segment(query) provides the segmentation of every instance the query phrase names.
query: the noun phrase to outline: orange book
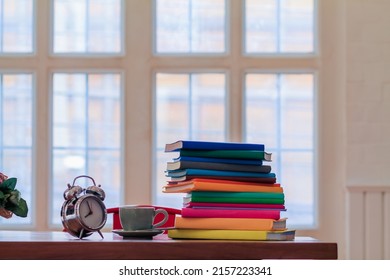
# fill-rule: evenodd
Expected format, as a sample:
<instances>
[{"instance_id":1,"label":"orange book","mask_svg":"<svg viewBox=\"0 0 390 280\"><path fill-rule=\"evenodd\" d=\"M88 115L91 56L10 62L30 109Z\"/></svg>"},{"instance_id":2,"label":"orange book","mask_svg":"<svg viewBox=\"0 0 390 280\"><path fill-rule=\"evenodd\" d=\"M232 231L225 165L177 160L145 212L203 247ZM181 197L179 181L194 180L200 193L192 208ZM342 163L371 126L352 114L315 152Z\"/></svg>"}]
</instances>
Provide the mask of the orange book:
<instances>
[{"instance_id":1,"label":"orange book","mask_svg":"<svg viewBox=\"0 0 390 280\"><path fill-rule=\"evenodd\" d=\"M249 218L188 218L177 216L175 219L175 228L188 229L223 229L246 230L286 230L286 219L281 219L277 220L271 219Z\"/></svg>"},{"instance_id":2,"label":"orange book","mask_svg":"<svg viewBox=\"0 0 390 280\"><path fill-rule=\"evenodd\" d=\"M248 182L232 181L228 180L208 179L202 179L198 178L187 181L179 182L178 183L165 185L163 188L163 193L186 193L194 191L214 191L237 192L268 192L283 193L283 188L278 183L272 184L263 184Z\"/></svg>"}]
</instances>

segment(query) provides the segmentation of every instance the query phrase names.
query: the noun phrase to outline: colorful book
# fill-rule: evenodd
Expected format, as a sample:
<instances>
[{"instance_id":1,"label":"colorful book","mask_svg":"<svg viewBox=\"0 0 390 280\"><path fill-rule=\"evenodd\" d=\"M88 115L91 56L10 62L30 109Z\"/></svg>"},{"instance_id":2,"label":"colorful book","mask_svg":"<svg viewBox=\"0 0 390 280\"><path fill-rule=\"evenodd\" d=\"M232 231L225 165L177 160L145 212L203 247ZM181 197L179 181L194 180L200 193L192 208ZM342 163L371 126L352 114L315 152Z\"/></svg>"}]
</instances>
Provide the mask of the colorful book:
<instances>
[{"instance_id":1,"label":"colorful book","mask_svg":"<svg viewBox=\"0 0 390 280\"><path fill-rule=\"evenodd\" d=\"M264 164L262 160L245 159L241 159L221 158L214 158L198 157L194 157L182 156L180 157L174 158L173 161L187 161L206 162L223 163L230 164L249 165L260 165Z\"/></svg>"},{"instance_id":2,"label":"colorful book","mask_svg":"<svg viewBox=\"0 0 390 280\"><path fill-rule=\"evenodd\" d=\"M267 241L291 241L295 239L295 230L273 231L249 230L224 230L202 229L169 229L168 232L168 237L175 239L202 239L225 240L244 240Z\"/></svg>"},{"instance_id":3,"label":"colorful book","mask_svg":"<svg viewBox=\"0 0 390 280\"><path fill-rule=\"evenodd\" d=\"M176 177L171 177L169 181L168 179L168 184L176 184L179 182L189 181L195 179L214 179L219 180L223 179L226 180L242 182L249 182L267 184L275 184L276 182L276 177L248 177L226 176L219 176L197 175L184 175L186 176Z\"/></svg>"},{"instance_id":4,"label":"colorful book","mask_svg":"<svg viewBox=\"0 0 390 280\"><path fill-rule=\"evenodd\" d=\"M180 157L186 156L189 157L197 157L216 158L220 158L241 159L247 159L267 161L271 161L273 155L264 151L252 150L187 150L181 149L183 150L179 150Z\"/></svg>"},{"instance_id":5,"label":"colorful book","mask_svg":"<svg viewBox=\"0 0 390 280\"><path fill-rule=\"evenodd\" d=\"M200 191L195 191L187 194L183 198L183 203L196 202L203 202L226 203L237 203L270 204L284 204L284 193L260 192L222 192Z\"/></svg>"},{"instance_id":6,"label":"colorful book","mask_svg":"<svg viewBox=\"0 0 390 280\"><path fill-rule=\"evenodd\" d=\"M175 228L182 229L223 229L246 230L286 230L286 219L275 220L271 219L264 219L242 218L188 218L177 216L175 219Z\"/></svg>"},{"instance_id":7,"label":"colorful book","mask_svg":"<svg viewBox=\"0 0 390 280\"><path fill-rule=\"evenodd\" d=\"M216 191L192 191L194 192L187 193L185 197L195 198L206 197L212 197L212 198L216 197L237 198L273 198L284 199L284 193L274 192L238 192Z\"/></svg>"},{"instance_id":8,"label":"colorful book","mask_svg":"<svg viewBox=\"0 0 390 280\"><path fill-rule=\"evenodd\" d=\"M183 204L183 207L191 208L222 209L232 209L230 208L239 209L247 209L245 210L252 209L278 209L282 211L286 211L285 205L281 204L259 204L231 203L222 203L202 202L190 202Z\"/></svg>"},{"instance_id":9,"label":"colorful book","mask_svg":"<svg viewBox=\"0 0 390 280\"><path fill-rule=\"evenodd\" d=\"M240 164L221 163L209 162L193 161L185 160L180 160L178 161L168 162L166 170L169 171L188 169L201 169L212 170L231 171L248 172L271 173L271 165L252 165L244 164L246 165Z\"/></svg>"},{"instance_id":10,"label":"colorful book","mask_svg":"<svg viewBox=\"0 0 390 280\"><path fill-rule=\"evenodd\" d=\"M189 181L179 182L175 184L169 184L163 187L163 193L187 193L193 191L218 191L241 192L272 192L283 193L283 188L278 184L263 184L247 182L232 181L226 180L205 179L197 178Z\"/></svg>"},{"instance_id":11,"label":"colorful book","mask_svg":"<svg viewBox=\"0 0 390 280\"><path fill-rule=\"evenodd\" d=\"M265 178L276 178L276 177L275 173L267 173L253 172L231 171L218 170L196 169L180 169L178 170L166 171L166 176L174 178L176 177L189 176L198 176L198 175L202 176L225 177L243 177L248 178L246 177Z\"/></svg>"},{"instance_id":12,"label":"colorful book","mask_svg":"<svg viewBox=\"0 0 390 280\"><path fill-rule=\"evenodd\" d=\"M165 152L170 152L177 151L182 149L205 150L255 150L264 151L264 144L249 143L229 142L222 142L200 141L180 140L172 143L166 144L165 148Z\"/></svg>"},{"instance_id":13,"label":"colorful book","mask_svg":"<svg viewBox=\"0 0 390 280\"><path fill-rule=\"evenodd\" d=\"M281 211L276 209L274 210L251 210L229 209L206 209L186 208L181 208L181 217L204 218L255 218L270 219L279 220Z\"/></svg>"}]
</instances>

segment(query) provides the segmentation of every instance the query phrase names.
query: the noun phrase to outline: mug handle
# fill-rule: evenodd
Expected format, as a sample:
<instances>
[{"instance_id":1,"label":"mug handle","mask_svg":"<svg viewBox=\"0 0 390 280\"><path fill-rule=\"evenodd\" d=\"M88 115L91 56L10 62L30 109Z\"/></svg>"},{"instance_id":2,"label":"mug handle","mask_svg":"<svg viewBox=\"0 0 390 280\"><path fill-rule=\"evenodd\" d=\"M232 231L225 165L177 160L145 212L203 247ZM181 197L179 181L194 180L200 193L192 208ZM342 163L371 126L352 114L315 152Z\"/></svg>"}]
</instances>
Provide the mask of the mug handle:
<instances>
[{"instance_id":1,"label":"mug handle","mask_svg":"<svg viewBox=\"0 0 390 280\"><path fill-rule=\"evenodd\" d=\"M157 209L156 208L154 217L155 219L157 215L161 213L161 214L165 215L164 216L163 220L162 220L159 222L153 225L153 229L154 228L164 225L167 221L169 217L169 216L168 212L164 209Z\"/></svg>"}]
</instances>

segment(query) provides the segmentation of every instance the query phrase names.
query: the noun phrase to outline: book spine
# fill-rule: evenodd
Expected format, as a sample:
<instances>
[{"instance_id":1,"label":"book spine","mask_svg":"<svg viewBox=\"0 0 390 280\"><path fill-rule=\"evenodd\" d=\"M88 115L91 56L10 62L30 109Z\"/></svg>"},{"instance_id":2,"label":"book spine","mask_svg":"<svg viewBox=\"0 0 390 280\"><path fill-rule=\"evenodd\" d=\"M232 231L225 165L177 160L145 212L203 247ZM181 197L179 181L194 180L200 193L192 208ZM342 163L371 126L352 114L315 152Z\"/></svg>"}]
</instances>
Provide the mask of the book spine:
<instances>
[{"instance_id":1,"label":"book spine","mask_svg":"<svg viewBox=\"0 0 390 280\"><path fill-rule=\"evenodd\" d=\"M267 232L261 231L247 231L225 230L212 230L192 229L194 230L188 229L172 229L168 231L168 237L172 238L195 239L211 239L218 240L216 239L239 240L258 240L262 241L267 240Z\"/></svg>"},{"instance_id":2,"label":"book spine","mask_svg":"<svg viewBox=\"0 0 390 280\"><path fill-rule=\"evenodd\" d=\"M214 209L216 210L204 209L182 208L181 216L184 217L213 218L211 217L218 218L259 218L279 220L280 218L280 210L226 210Z\"/></svg>"},{"instance_id":3,"label":"book spine","mask_svg":"<svg viewBox=\"0 0 390 280\"><path fill-rule=\"evenodd\" d=\"M285 203L284 199L272 198L237 198L217 197L198 197L194 198L190 198L190 201L184 200L186 202L203 202L224 203L239 203L252 204L250 203L257 204L280 204L280 205Z\"/></svg>"},{"instance_id":4,"label":"book spine","mask_svg":"<svg viewBox=\"0 0 390 280\"><path fill-rule=\"evenodd\" d=\"M271 154L263 151L247 150L213 150L209 151L201 150L180 150L180 156L206 157L216 158L220 158L243 159L249 159L256 160L271 161Z\"/></svg>"},{"instance_id":5,"label":"book spine","mask_svg":"<svg viewBox=\"0 0 390 280\"><path fill-rule=\"evenodd\" d=\"M215 191L194 191L188 194L187 193L187 197L196 198L204 197L209 198L207 197L228 198L269 198L280 199L284 199L285 195L281 192L237 192Z\"/></svg>"},{"instance_id":6,"label":"book spine","mask_svg":"<svg viewBox=\"0 0 390 280\"><path fill-rule=\"evenodd\" d=\"M286 220L281 220L277 221L270 219L261 219L239 218L194 218L176 217L175 222L175 228L198 229L224 229L247 230L281 230L285 229Z\"/></svg>"},{"instance_id":7,"label":"book spine","mask_svg":"<svg viewBox=\"0 0 390 280\"><path fill-rule=\"evenodd\" d=\"M279 241L294 240L295 235L295 231L264 231L242 230L214 230L192 229L169 229L168 232L168 237L175 239L211 239L244 240L255 240L259 241L274 240Z\"/></svg>"},{"instance_id":8,"label":"book spine","mask_svg":"<svg viewBox=\"0 0 390 280\"><path fill-rule=\"evenodd\" d=\"M179 161L175 162L167 162L167 171L170 171L182 169L200 169L226 171L252 172L267 173L271 172L271 165L242 165L238 164L218 163L208 162L186 161Z\"/></svg>"},{"instance_id":9,"label":"book spine","mask_svg":"<svg viewBox=\"0 0 390 280\"><path fill-rule=\"evenodd\" d=\"M253 143L233 142L220 142L202 141L180 140L173 143L167 144L165 146L165 152L170 152L177 151L181 149L185 149L208 150L218 150L222 149L231 150L255 150L264 151L266 145L262 144Z\"/></svg>"}]
</instances>

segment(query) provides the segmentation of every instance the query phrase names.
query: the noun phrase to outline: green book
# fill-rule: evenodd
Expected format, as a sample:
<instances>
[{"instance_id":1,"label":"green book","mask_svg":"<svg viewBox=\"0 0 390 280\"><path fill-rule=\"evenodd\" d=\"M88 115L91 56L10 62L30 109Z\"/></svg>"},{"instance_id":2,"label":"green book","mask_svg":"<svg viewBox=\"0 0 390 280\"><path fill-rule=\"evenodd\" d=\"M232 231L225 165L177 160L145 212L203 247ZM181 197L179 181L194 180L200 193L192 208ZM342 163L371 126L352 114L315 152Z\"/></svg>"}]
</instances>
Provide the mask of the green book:
<instances>
[{"instance_id":1,"label":"green book","mask_svg":"<svg viewBox=\"0 0 390 280\"><path fill-rule=\"evenodd\" d=\"M283 193L254 193L250 192L246 193L238 193L234 192L230 193L220 192L192 192L183 197L183 203L196 202L221 203L234 203L257 204L284 204L285 202Z\"/></svg>"},{"instance_id":2,"label":"green book","mask_svg":"<svg viewBox=\"0 0 390 280\"><path fill-rule=\"evenodd\" d=\"M215 198L216 197L237 198L269 198L280 199L284 199L284 193L276 192L234 192L214 191L194 191L192 192L187 194L187 197L197 198L202 197L211 197Z\"/></svg>"},{"instance_id":3,"label":"green book","mask_svg":"<svg viewBox=\"0 0 390 280\"><path fill-rule=\"evenodd\" d=\"M219 158L242 159L249 159L256 160L271 161L272 154L264 151L252 150L197 150L183 149L179 151L181 157L196 157L215 158Z\"/></svg>"}]
</instances>

